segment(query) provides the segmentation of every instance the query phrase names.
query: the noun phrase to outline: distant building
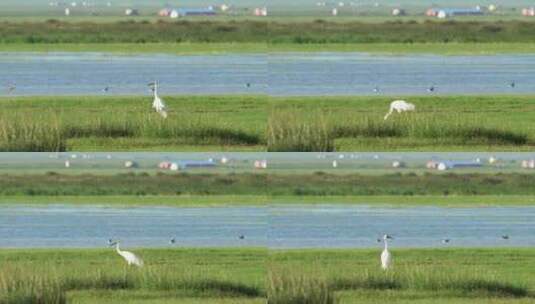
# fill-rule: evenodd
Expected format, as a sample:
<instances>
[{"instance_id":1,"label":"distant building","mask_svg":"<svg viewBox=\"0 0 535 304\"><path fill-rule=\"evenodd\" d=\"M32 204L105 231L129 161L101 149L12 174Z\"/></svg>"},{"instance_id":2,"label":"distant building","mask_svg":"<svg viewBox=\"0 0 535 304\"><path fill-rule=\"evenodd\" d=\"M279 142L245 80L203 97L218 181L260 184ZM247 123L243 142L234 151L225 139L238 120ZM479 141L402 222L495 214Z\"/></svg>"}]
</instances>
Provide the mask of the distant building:
<instances>
[{"instance_id":1,"label":"distant building","mask_svg":"<svg viewBox=\"0 0 535 304\"><path fill-rule=\"evenodd\" d=\"M526 8L522 9L522 15L528 17L535 17L535 7L530 7L532 8Z\"/></svg>"},{"instance_id":2,"label":"distant building","mask_svg":"<svg viewBox=\"0 0 535 304\"><path fill-rule=\"evenodd\" d=\"M256 16L264 17L268 15L268 11L266 7L262 7L264 8L255 8L254 13L255 17Z\"/></svg>"},{"instance_id":3,"label":"distant building","mask_svg":"<svg viewBox=\"0 0 535 304\"><path fill-rule=\"evenodd\" d=\"M130 8L127 8L125 11L125 15L128 16L139 16L139 10Z\"/></svg>"},{"instance_id":4,"label":"distant building","mask_svg":"<svg viewBox=\"0 0 535 304\"><path fill-rule=\"evenodd\" d=\"M483 15L484 13L479 6L475 8L438 8L440 9L432 8L428 10L427 9L426 15L430 17L436 17L440 19L442 19L459 16L474 16Z\"/></svg>"},{"instance_id":5,"label":"distant building","mask_svg":"<svg viewBox=\"0 0 535 304\"><path fill-rule=\"evenodd\" d=\"M396 9L393 9L392 14L394 16L404 16L406 15L406 11L402 9L398 8L394 8Z\"/></svg>"},{"instance_id":6,"label":"distant building","mask_svg":"<svg viewBox=\"0 0 535 304\"><path fill-rule=\"evenodd\" d=\"M207 8L180 8L171 10L169 17L173 18L177 18L191 16L212 16L216 15L216 11L212 8L214 7L211 7Z\"/></svg>"},{"instance_id":7,"label":"distant building","mask_svg":"<svg viewBox=\"0 0 535 304\"><path fill-rule=\"evenodd\" d=\"M483 166L480 162L474 162L452 161L429 161L426 165L427 169L432 169L440 171L444 171L457 168L478 168Z\"/></svg>"},{"instance_id":8,"label":"distant building","mask_svg":"<svg viewBox=\"0 0 535 304\"><path fill-rule=\"evenodd\" d=\"M164 9L163 9L158 12L158 16L163 17L170 17L172 10L173 9L166 8Z\"/></svg>"}]
</instances>

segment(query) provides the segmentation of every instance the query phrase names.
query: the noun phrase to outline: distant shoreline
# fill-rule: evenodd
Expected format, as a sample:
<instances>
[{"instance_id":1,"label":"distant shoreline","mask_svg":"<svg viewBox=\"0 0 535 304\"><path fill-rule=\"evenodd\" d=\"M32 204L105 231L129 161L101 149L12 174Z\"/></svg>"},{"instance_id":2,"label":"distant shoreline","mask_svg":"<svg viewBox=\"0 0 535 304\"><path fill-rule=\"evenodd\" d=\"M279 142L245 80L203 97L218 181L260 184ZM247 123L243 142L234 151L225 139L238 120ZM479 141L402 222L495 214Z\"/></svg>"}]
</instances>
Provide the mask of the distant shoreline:
<instances>
[{"instance_id":1,"label":"distant shoreline","mask_svg":"<svg viewBox=\"0 0 535 304\"><path fill-rule=\"evenodd\" d=\"M69 43L47 44L9 43L0 44L0 52L27 52L31 53L70 52L94 52L111 53L119 55L157 54L180 55L220 55L236 53L241 54L249 53L254 54L300 52L307 53L322 52L367 53L387 55L425 54L444 55L488 55L511 54L535 54L535 43L410 43L363 43L359 44L353 43L311 44L291 44L285 43L275 44L258 43L146 43L142 44L132 43Z\"/></svg>"}]
</instances>

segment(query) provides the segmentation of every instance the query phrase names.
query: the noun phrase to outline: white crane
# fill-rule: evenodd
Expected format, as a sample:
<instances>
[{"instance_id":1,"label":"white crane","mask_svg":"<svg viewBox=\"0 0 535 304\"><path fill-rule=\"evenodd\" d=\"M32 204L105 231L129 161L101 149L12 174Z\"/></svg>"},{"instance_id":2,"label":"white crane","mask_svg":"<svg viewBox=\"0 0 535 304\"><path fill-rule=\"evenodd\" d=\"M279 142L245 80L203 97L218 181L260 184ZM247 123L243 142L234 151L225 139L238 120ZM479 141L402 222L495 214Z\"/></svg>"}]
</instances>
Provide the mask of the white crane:
<instances>
[{"instance_id":1,"label":"white crane","mask_svg":"<svg viewBox=\"0 0 535 304\"><path fill-rule=\"evenodd\" d=\"M168 115L167 116L166 106L164 102L158 95L158 82L156 81L153 83L148 84L151 88L154 94L154 98L152 106L153 109L158 113L165 119Z\"/></svg>"},{"instance_id":2,"label":"white crane","mask_svg":"<svg viewBox=\"0 0 535 304\"><path fill-rule=\"evenodd\" d=\"M403 100L394 100L390 105L390 107L389 112L385 115L384 120L387 120L390 115L395 111L398 113L406 112L415 110L415 105L411 103L409 103Z\"/></svg>"},{"instance_id":3,"label":"white crane","mask_svg":"<svg viewBox=\"0 0 535 304\"><path fill-rule=\"evenodd\" d=\"M129 266L133 265L138 267L142 267L144 263L143 263L142 259L138 257L133 253L128 251L124 251L120 250L120 242L112 242L111 241L110 246L115 246L116 251L119 255L123 257Z\"/></svg>"},{"instance_id":4,"label":"white crane","mask_svg":"<svg viewBox=\"0 0 535 304\"><path fill-rule=\"evenodd\" d=\"M383 270L387 270L390 268L392 261L392 256L389 250L388 249L388 241L389 239L393 239L392 237L388 235L384 235L383 237L384 243L384 249L381 255L381 266Z\"/></svg>"}]
</instances>

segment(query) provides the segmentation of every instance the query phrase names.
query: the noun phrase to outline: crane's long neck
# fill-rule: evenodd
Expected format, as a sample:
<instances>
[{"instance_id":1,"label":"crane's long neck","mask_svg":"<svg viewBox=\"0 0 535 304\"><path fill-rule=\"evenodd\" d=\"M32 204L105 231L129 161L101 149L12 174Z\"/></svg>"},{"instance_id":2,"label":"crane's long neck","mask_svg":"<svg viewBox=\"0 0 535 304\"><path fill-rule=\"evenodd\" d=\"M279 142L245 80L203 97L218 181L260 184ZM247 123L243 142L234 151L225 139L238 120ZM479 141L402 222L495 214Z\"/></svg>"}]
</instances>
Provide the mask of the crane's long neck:
<instances>
[{"instance_id":1,"label":"crane's long neck","mask_svg":"<svg viewBox=\"0 0 535 304\"><path fill-rule=\"evenodd\" d=\"M120 249L120 245L118 242L116 245L116 250L118 254L121 254L122 252Z\"/></svg>"},{"instance_id":2,"label":"crane's long neck","mask_svg":"<svg viewBox=\"0 0 535 304\"><path fill-rule=\"evenodd\" d=\"M159 82L155 81L154 86L154 96L157 97L158 95L158 83Z\"/></svg>"},{"instance_id":3,"label":"crane's long neck","mask_svg":"<svg viewBox=\"0 0 535 304\"><path fill-rule=\"evenodd\" d=\"M388 239L385 239L384 242L384 249L387 250L388 248Z\"/></svg>"}]
</instances>

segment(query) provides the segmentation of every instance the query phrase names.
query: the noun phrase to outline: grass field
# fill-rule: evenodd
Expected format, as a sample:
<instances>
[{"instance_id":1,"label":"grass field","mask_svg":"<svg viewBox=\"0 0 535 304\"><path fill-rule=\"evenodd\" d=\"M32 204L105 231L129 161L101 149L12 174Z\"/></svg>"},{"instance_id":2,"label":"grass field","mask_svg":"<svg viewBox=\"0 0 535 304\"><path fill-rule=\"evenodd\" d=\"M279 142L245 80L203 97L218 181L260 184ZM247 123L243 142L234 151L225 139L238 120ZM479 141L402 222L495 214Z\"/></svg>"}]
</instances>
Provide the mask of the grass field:
<instances>
[{"instance_id":1,"label":"grass field","mask_svg":"<svg viewBox=\"0 0 535 304\"><path fill-rule=\"evenodd\" d=\"M324 205L328 204L345 205L364 205L374 207L393 207L397 208L404 207L429 206L442 207L476 207L531 206L535 205L535 196L531 195L457 195L445 196L441 195L407 196L381 195L365 196L297 196L241 195L215 195L205 196L201 195L163 196L134 196L130 195L116 196L86 196L82 195L72 196L0 196L0 206L11 206L20 205L27 206L50 205L64 205L77 206L92 205L124 208L131 207L163 206L176 207L193 207L197 208L249 206L298 205Z\"/></svg>"},{"instance_id":2,"label":"grass field","mask_svg":"<svg viewBox=\"0 0 535 304\"><path fill-rule=\"evenodd\" d=\"M193 54L286 52L290 51L309 52L327 51L397 53L477 54L520 53L533 53L535 39L531 33L535 23L526 19L503 17L441 21L418 18L389 19L384 17L342 18L281 17L261 20L248 18L187 19L175 22L171 22L156 18L142 19L126 19L78 17L67 19L47 19L32 17L28 18L4 18L0 31L0 52L55 52L63 51L76 52L81 51L131 53L148 53Z\"/></svg>"},{"instance_id":3,"label":"grass field","mask_svg":"<svg viewBox=\"0 0 535 304\"><path fill-rule=\"evenodd\" d=\"M531 273L535 252L531 249L396 249L392 250L394 267L386 273L379 269L379 256L381 249L269 251L258 249L130 249L145 260L145 268L130 270L112 249L62 250L0 250L0 300L5 304L26 303L53 304L70 303L175 303L242 304L265 303L266 295L270 304L385 303L427 303L431 301L439 303L534 303L535 281Z\"/></svg>"},{"instance_id":4,"label":"grass field","mask_svg":"<svg viewBox=\"0 0 535 304\"><path fill-rule=\"evenodd\" d=\"M169 119L163 120L150 110L150 98L140 97L5 97L0 99L0 151L173 151L269 151L273 152L344 151L532 151L535 145L535 123L532 118L535 107L532 96L416 96L405 98L416 105L417 112L394 116L386 122L382 120L393 97L282 97L268 98L264 96L182 96L165 98L171 110Z\"/></svg>"},{"instance_id":5,"label":"grass field","mask_svg":"<svg viewBox=\"0 0 535 304\"><path fill-rule=\"evenodd\" d=\"M272 98L267 139L268 151L444 151L531 151L535 143L535 126L530 118L535 110L535 104L530 96L457 96L411 97L403 98L416 105L416 112L402 115L395 115L385 122L383 118L393 97L284 97Z\"/></svg>"},{"instance_id":6,"label":"grass field","mask_svg":"<svg viewBox=\"0 0 535 304\"><path fill-rule=\"evenodd\" d=\"M82 22L67 22L51 19L44 22L3 22L0 28L0 44L21 43L35 44L44 43L155 43L206 42L210 43L249 42L308 44L351 43L462 43L535 42L535 37L531 34L535 26L535 22L514 20L500 21L475 21L461 22L453 20L439 21L394 20L379 23L355 21L341 22L332 22L328 20L321 20L293 22L291 18L285 22L243 20L219 21L203 20L197 21L183 20L172 22L160 20L155 22L128 20L110 23Z\"/></svg>"},{"instance_id":7,"label":"grass field","mask_svg":"<svg viewBox=\"0 0 535 304\"><path fill-rule=\"evenodd\" d=\"M0 302L4 304L15 304L108 303L197 303L224 304L228 303L253 304L265 302L265 273L266 249L170 249L132 250L144 259L145 265L142 269L128 268L120 256L115 253L114 249L102 250L48 250L0 250Z\"/></svg>"},{"instance_id":8,"label":"grass field","mask_svg":"<svg viewBox=\"0 0 535 304\"><path fill-rule=\"evenodd\" d=\"M311 304L348 303L499 303L535 303L535 281L531 271L535 255L533 249L400 249L390 248L393 255L394 264L393 269L386 272L380 270L379 256L382 248L372 250L302 250L274 252L270 254L269 266L268 295L275 303L307 303Z\"/></svg>"},{"instance_id":9,"label":"grass field","mask_svg":"<svg viewBox=\"0 0 535 304\"><path fill-rule=\"evenodd\" d=\"M73 175L65 175L51 172L46 174L32 175L0 175L0 196L72 197L77 196L112 197L133 196L153 198L174 196L178 199L183 196L188 200L190 196L197 197L218 196L231 198L240 195L244 195L259 198L263 196L282 197L317 197L320 202L322 197L395 196L403 196L409 198L415 196L447 197L484 196L526 196L535 195L535 190L532 186L535 182L535 174L525 173L474 173L460 174L456 173L438 174L429 173L421 175L410 173L397 173L381 175L341 174L331 174L320 172L309 174L266 174L260 173L220 174L160 173L153 175L145 173L136 174L98 175L89 174Z\"/></svg>"},{"instance_id":10,"label":"grass field","mask_svg":"<svg viewBox=\"0 0 535 304\"><path fill-rule=\"evenodd\" d=\"M0 44L0 52L102 52L120 54L140 54L151 53L184 55L205 54L254 53L300 52L359 52L385 54L428 54L451 55L485 55L508 54L530 54L535 53L534 43L409 43L402 44L396 43L361 43L345 44L341 43L319 44L315 43L303 44L284 43L270 44L257 42L251 43L217 43L187 42L185 43L146 43L142 44L128 43L82 43L32 44L22 43Z\"/></svg>"},{"instance_id":11,"label":"grass field","mask_svg":"<svg viewBox=\"0 0 535 304\"><path fill-rule=\"evenodd\" d=\"M89 151L114 151L135 150L140 151L201 150L224 151L229 149L251 151L262 150L265 126L267 119L267 98L260 96L186 96L165 98L171 111L169 119L164 120L151 110L151 97L41 97L3 98L0 102L3 108L0 114L0 151L57 151L66 150Z\"/></svg>"}]
</instances>

